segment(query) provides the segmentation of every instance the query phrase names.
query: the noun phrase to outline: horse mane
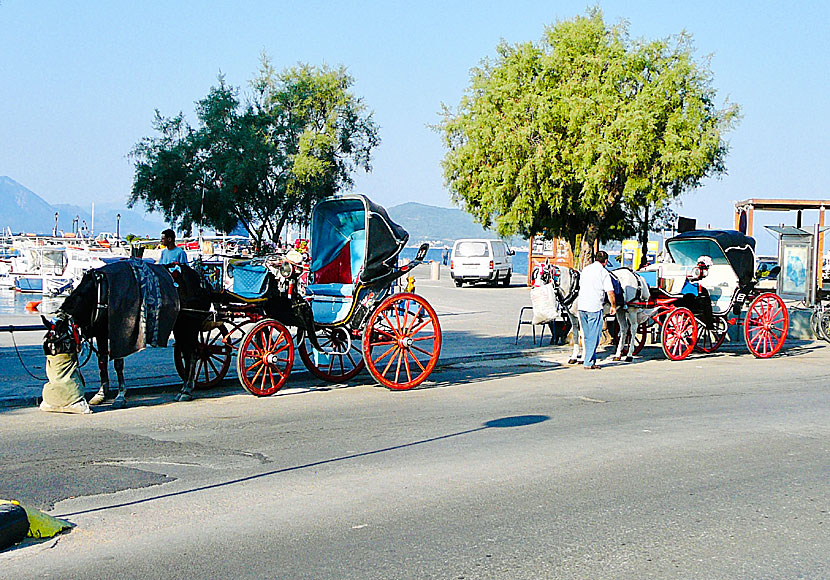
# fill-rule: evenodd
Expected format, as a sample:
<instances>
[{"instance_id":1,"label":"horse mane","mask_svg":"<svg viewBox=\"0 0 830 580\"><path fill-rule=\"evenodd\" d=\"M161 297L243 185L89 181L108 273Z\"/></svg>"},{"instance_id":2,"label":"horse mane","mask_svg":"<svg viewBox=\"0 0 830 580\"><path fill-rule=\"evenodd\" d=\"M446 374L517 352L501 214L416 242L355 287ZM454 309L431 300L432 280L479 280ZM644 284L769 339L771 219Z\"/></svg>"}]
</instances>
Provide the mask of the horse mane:
<instances>
[{"instance_id":1,"label":"horse mane","mask_svg":"<svg viewBox=\"0 0 830 580\"><path fill-rule=\"evenodd\" d=\"M64 300L58 310L70 316L73 320L86 334L92 325L92 315L95 308L97 308L97 285L95 280L93 271L86 271L79 284Z\"/></svg>"}]
</instances>

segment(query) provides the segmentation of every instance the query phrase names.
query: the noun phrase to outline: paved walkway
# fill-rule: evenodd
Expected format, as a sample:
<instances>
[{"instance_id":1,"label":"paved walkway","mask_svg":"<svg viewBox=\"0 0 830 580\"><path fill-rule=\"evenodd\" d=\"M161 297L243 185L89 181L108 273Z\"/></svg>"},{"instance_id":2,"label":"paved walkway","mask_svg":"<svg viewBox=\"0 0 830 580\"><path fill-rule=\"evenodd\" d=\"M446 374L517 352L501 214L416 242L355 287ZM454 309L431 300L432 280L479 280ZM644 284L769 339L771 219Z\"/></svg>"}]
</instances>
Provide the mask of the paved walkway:
<instances>
[{"instance_id":1,"label":"paved walkway","mask_svg":"<svg viewBox=\"0 0 830 580\"><path fill-rule=\"evenodd\" d=\"M522 279L518 279L508 288L483 286L455 288L447 269L442 267L440 281L429 280L430 270L427 265L416 269L418 276L416 291L427 299L437 312L443 333L443 343L439 366L507 357L540 355L563 362L568 358L572 347L549 346L547 333L543 346L533 345L530 326L522 326L518 345L514 344L519 313L521 308L530 304L529 292ZM11 333L0 332L0 407L10 407L36 405L45 381L45 360L41 345L43 330ZM165 349L149 349L128 358L125 365L128 387L135 391L175 390L179 388L180 380L174 367L172 346ZM321 383L306 371L298 357L288 384L283 390L311 388ZM40 325L40 315L0 316L0 325ZM99 384L94 356L82 369L90 393L97 391ZM241 390L232 364L222 389ZM644 349L643 358L664 358L659 348ZM746 352L741 339L724 348L738 352ZM111 380L115 379L115 372L110 368ZM38 378L30 376L26 369Z\"/></svg>"}]
</instances>

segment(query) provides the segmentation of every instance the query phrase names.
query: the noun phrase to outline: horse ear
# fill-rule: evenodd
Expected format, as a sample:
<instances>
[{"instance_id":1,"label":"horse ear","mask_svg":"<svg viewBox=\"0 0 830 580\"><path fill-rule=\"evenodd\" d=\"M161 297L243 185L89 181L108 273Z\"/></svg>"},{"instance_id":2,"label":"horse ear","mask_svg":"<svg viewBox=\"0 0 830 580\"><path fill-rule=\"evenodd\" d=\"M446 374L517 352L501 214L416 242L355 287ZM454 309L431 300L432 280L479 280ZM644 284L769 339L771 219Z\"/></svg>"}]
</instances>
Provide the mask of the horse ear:
<instances>
[{"instance_id":1,"label":"horse ear","mask_svg":"<svg viewBox=\"0 0 830 580\"><path fill-rule=\"evenodd\" d=\"M44 325L46 329L53 330L54 326L49 319L48 320L45 316L41 315L41 318Z\"/></svg>"}]
</instances>

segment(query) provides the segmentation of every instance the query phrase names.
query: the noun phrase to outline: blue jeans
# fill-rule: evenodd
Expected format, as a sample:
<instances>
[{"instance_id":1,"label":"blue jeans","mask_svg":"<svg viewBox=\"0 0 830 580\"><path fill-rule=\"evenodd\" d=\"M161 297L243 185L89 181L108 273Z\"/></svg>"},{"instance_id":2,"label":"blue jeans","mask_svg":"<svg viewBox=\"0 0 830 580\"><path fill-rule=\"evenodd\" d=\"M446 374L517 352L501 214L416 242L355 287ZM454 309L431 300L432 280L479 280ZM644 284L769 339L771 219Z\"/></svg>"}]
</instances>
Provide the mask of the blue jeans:
<instances>
[{"instance_id":1,"label":"blue jeans","mask_svg":"<svg viewBox=\"0 0 830 580\"><path fill-rule=\"evenodd\" d=\"M596 364L596 352L600 342L603 318L603 311L589 312L579 310L579 316L581 328L584 335L585 357L583 364L586 368Z\"/></svg>"}]
</instances>

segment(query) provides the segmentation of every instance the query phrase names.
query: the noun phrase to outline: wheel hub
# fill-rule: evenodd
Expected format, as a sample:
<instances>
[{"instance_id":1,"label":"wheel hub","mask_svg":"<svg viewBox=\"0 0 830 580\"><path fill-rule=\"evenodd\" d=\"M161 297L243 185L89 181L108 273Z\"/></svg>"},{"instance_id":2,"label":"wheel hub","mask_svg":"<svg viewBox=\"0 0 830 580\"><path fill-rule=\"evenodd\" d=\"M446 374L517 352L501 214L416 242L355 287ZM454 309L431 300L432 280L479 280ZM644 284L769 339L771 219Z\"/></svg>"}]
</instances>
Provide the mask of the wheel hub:
<instances>
[{"instance_id":1,"label":"wheel hub","mask_svg":"<svg viewBox=\"0 0 830 580\"><path fill-rule=\"evenodd\" d=\"M407 336L403 336L398 339L398 343L401 349L402 348L407 349L411 348L413 341L411 337Z\"/></svg>"}]
</instances>

